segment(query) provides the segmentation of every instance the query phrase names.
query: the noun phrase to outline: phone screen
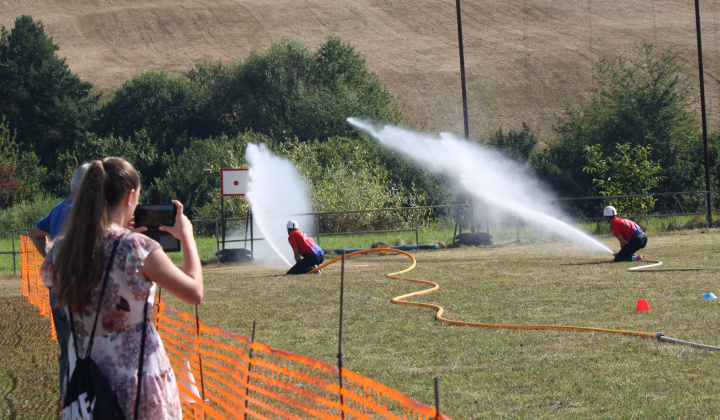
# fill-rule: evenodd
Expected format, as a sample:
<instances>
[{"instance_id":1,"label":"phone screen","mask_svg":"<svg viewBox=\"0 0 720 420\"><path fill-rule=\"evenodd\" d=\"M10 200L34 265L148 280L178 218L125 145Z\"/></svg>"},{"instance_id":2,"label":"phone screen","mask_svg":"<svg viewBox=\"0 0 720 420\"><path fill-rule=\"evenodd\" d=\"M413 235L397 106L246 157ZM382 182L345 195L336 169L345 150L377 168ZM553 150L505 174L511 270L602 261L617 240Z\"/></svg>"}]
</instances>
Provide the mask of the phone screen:
<instances>
[{"instance_id":1,"label":"phone screen","mask_svg":"<svg viewBox=\"0 0 720 420\"><path fill-rule=\"evenodd\" d=\"M137 206L134 214L135 215L135 227L146 226L150 229L156 229L160 226L174 226L177 210L175 204L168 204L166 205L147 205Z\"/></svg>"},{"instance_id":2,"label":"phone screen","mask_svg":"<svg viewBox=\"0 0 720 420\"><path fill-rule=\"evenodd\" d=\"M173 204L168 204L164 205L147 205L137 206L134 213L135 221L135 227L147 226L148 230L142 233L157 241L162 247L165 252L179 252L181 249L180 241L168 233L159 230L159 226L174 226L177 212L177 207Z\"/></svg>"}]
</instances>

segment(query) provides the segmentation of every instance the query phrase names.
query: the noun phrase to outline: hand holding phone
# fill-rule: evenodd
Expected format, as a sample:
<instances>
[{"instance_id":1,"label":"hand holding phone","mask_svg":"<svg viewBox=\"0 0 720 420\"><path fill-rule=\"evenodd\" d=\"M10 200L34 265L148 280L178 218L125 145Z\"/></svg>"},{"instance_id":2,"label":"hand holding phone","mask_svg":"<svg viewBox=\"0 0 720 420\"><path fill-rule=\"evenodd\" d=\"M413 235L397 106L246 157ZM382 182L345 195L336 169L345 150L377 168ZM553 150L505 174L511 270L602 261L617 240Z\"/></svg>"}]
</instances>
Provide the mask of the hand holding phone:
<instances>
[{"instance_id":1,"label":"hand holding phone","mask_svg":"<svg viewBox=\"0 0 720 420\"><path fill-rule=\"evenodd\" d=\"M172 200L173 205L176 207L176 211L174 223L165 225L160 227L160 230L168 233L182 242L185 242L189 240L194 240L194 235L192 223L190 221L184 214L183 209L184 209L183 204L176 200Z\"/></svg>"},{"instance_id":2,"label":"hand holding phone","mask_svg":"<svg viewBox=\"0 0 720 420\"><path fill-rule=\"evenodd\" d=\"M165 252L178 252L181 248L180 240L170 232L166 231L167 227L171 227L175 225L178 214L178 206L175 204L165 204L161 205L141 205L136 207L134 214L134 220L135 228L139 228L144 226L148 229L141 233L159 242ZM180 213L182 216L182 207L180 207Z\"/></svg>"}]
</instances>

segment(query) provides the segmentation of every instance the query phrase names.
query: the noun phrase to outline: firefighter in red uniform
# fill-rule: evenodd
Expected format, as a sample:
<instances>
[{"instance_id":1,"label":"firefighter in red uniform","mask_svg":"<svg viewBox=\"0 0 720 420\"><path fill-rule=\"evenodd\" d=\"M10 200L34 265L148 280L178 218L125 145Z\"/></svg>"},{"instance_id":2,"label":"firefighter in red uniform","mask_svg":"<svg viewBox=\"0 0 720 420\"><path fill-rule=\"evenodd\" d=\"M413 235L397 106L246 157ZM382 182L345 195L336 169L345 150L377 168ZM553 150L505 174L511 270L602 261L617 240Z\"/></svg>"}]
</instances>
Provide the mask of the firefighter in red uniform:
<instances>
[{"instance_id":1,"label":"firefighter in red uniform","mask_svg":"<svg viewBox=\"0 0 720 420\"><path fill-rule=\"evenodd\" d=\"M645 257L641 254L636 256L635 252L645 247L647 243L647 237L641 228L634 222L630 220L617 217L617 210L612 206L606 206L603 213L606 220L610 225L610 229L620 242L621 250L615 254L614 262L633 261L642 261Z\"/></svg>"},{"instance_id":2,"label":"firefighter in red uniform","mask_svg":"<svg viewBox=\"0 0 720 420\"><path fill-rule=\"evenodd\" d=\"M288 241L293 250L294 256L296 263L286 274L304 274L314 269L324 261L324 252L309 235L299 231L299 226L297 221L291 220L287 223Z\"/></svg>"}]
</instances>

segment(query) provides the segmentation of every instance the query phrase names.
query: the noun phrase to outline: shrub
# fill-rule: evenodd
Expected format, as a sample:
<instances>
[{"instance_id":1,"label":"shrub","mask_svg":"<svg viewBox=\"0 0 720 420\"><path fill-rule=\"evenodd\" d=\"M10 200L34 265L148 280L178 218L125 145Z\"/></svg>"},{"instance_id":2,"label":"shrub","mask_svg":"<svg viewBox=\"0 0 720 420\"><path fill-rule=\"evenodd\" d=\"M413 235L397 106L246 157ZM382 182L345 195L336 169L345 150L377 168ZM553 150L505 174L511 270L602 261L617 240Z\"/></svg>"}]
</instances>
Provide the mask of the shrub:
<instances>
[{"instance_id":1,"label":"shrub","mask_svg":"<svg viewBox=\"0 0 720 420\"><path fill-rule=\"evenodd\" d=\"M600 145L603 150L611 150L619 140L634 146L651 147L653 161L658 163L663 170L663 178L658 185L659 191L679 191L696 189L701 181L696 170L687 171L689 167L702 167L700 158L693 154L699 142L697 119L691 109L690 83L680 77L684 68L675 51L656 53L652 44L644 42L639 46L633 59L602 57L594 67L595 89L589 100L578 107L568 107L563 115L559 117L556 128L559 138L550 141L547 148L535 156L534 163L537 173L556 188L562 195L575 197L597 195L598 191L591 174L582 172L586 146Z\"/></svg>"},{"instance_id":2,"label":"shrub","mask_svg":"<svg viewBox=\"0 0 720 420\"><path fill-rule=\"evenodd\" d=\"M28 229L35 225L40 219L49 213L52 208L62 200L55 197L44 194L39 194L31 200L0 211L0 230L21 229Z\"/></svg>"}]
</instances>

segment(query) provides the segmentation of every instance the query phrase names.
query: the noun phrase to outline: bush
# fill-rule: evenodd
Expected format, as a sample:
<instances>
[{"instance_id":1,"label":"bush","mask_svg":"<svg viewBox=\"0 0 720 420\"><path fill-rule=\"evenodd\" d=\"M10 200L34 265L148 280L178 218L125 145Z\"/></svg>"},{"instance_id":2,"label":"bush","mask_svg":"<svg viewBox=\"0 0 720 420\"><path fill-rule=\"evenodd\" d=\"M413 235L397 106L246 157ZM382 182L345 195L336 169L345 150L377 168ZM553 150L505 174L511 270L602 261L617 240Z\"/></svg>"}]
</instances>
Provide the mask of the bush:
<instances>
[{"instance_id":1,"label":"bush","mask_svg":"<svg viewBox=\"0 0 720 420\"><path fill-rule=\"evenodd\" d=\"M250 130L266 134L278 141L295 137L302 142L316 140L324 141L335 136L361 137L346 121L350 116L374 119L381 122L396 123L401 119L400 107L392 95L384 89L375 75L368 70L364 59L355 52L353 47L330 35L315 54L303 43L287 37L273 43L267 51L254 50L243 60L226 67L221 63L205 60L198 63L188 74L189 81L207 93L215 122L222 125L222 131L230 136Z\"/></svg>"},{"instance_id":2,"label":"bush","mask_svg":"<svg viewBox=\"0 0 720 420\"><path fill-rule=\"evenodd\" d=\"M38 158L34 152L22 152L16 140L15 132L11 132L9 125L4 116L0 121L0 209L11 207L17 203L30 199L41 192L42 186L46 179L46 168L41 166Z\"/></svg>"},{"instance_id":3,"label":"bush","mask_svg":"<svg viewBox=\"0 0 720 420\"><path fill-rule=\"evenodd\" d=\"M697 188L702 180L695 168L702 168L701 157L694 154L700 141L698 134L699 123L691 109L690 83L682 78L683 66L675 52L671 51L656 53L652 44L642 43L637 49L635 57L630 62L621 57L611 58L603 57L595 66L595 90L588 101L576 108L568 107L564 115L559 117L556 130L560 137L550 141L547 148L533 158L533 162L537 173L554 187L561 195L573 197L597 195L599 191L593 184L593 175L582 172L586 147L598 145L605 151L610 151L619 140L634 146L650 147L652 151L652 160L661 166L663 178L658 185L659 191L683 191Z\"/></svg>"},{"instance_id":4,"label":"bush","mask_svg":"<svg viewBox=\"0 0 720 420\"><path fill-rule=\"evenodd\" d=\"M206 92L200 87L181 77L169 77L166 73L159 71L149 71L133 77L114 92L110 100L103 105L98 112L93 131L102 136L116 136L131 139L139 132L144 132L161 154L183 148L188 137L202 138L219 134L213 128L213 124L206 112Z\"/></svg>"},{"instance_id":5,"label":"bush","mask_svg":"<svg viewBox=\"0 0 720 420\"><path fill-rule=\"evenodd\" d=\"M171 155L164 156L168 163L168 169L165 175L155 180L155 185L159 190L162 200L178 199L184 204L187 216L191 218L207 217L214 214L213 219L220 216L220 169L247 167L245 156L245 149L250 142L261 143L269 141L265 136L252 133L246 133L233 137L224 136L200 140L193 140L189 146L175 156ZM225 207L227 217L234 217L244 215L247 209L236 200L226 200ZM204 174L204 169L210 169L213 173L209 175Z\"/></svg>"},{"instance_id":6,"label":"bush","mask_svg":"<svg viewBox=\"0 0 720 420\"><path fill-rule=\"evenodd\" d=\"M592 180L603 196L613 196L647 194L658 185L662 178L658 175L661 171L660 166L650 161L651 151L649 147L637 146L633 148L629 143L621 144L617 143L614 155L605 157L599 145L586 147L586 159L589 164L582 169L586 172L598 176ZM626 215L640 215L649 213L653 208L657 200L649 196L644 197L629 197L618 199L614 204L619 214Z\"/></svg>"},{"instance_id":7,"label":"bush","mask_svg":"<svg viewBox=\"0 0 720 420\"><path fill-rule=\"evenodd\" d=\"M61 199L43 194L38 194L33 200L26 203L19 204L12 207L0 211L0 230L21 229L28 229L35 225L40 219L48 214L56 204L63 200Z\"/></svg>"}]
</instances>

